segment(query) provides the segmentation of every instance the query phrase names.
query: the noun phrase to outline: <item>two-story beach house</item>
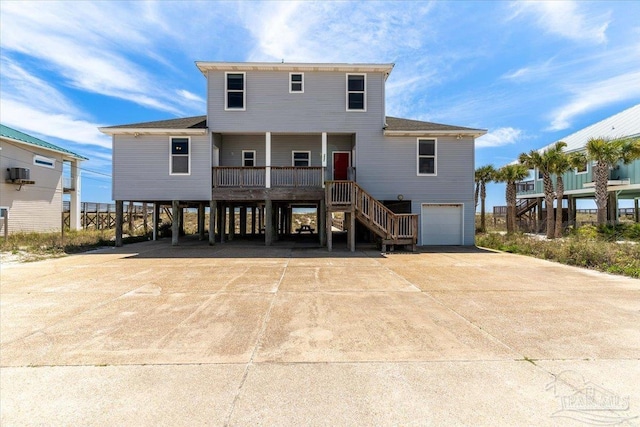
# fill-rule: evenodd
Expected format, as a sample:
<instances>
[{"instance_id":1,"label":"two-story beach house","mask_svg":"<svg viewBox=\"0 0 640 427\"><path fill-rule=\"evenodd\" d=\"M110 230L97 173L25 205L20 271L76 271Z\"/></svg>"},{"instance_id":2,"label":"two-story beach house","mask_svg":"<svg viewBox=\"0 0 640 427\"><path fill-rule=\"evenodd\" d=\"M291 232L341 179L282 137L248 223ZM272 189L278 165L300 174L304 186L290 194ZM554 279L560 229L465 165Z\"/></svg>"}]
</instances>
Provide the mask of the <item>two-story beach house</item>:
<instances>
[{"instance_id":1,"label":"two-story beach house","mask_svg":"<svg viewBox=\"0 0 640 427\"><path fill-rule=\"evenodd\" d=\"M5 177L0 183L0 233L6 235L16 232L47 232L60 231L62 226L63 197L68 196L70 204L70 229L81 229L80 203L81 183L81 174L80 163L88 158L4 125L0 125L0 169Z\"/></svg>"},{"instance_id":2,"label":"two-story beach house","mask_svg":"<svg viewBox=\"0 0 640 427\"><path fill-rule=\"evenodd\" d=\"M204 236L205 208L209 209L209 240L213 244L238 234L263 233L267 246L291 230L291 209L300 206L317 208L319 241L331 250L334 213L343 212L349 247L355 249L356 222L378 237L384 245L474 245L474 139L484 134L485 130L389 117L385 115L385 84L394 64L257 63L196 62L207 81L207 115L108 127L99 129L113 138L113 197L120 212L123 201L139 201L172 206L173 218L179 218L184 207L198 208L200 233ZM173 243L178 244L178 221L174 221ZM240 215L241 230L236 229L235 215Z\"/></svg>"},{"instance_id":3,"label":"two-story beach house","mask_svg":"<svg viewBox=\"0 0 640 427\"><path fill-rule=\"evenodd\" d=\"M634 106L560 139L567 144L564 151L569 152L584 152L588 140L592 138L601 138L615 139L640 137L640 103ZM640 221L638 202L640 198L640 160L636 160L626 165L621 162L611 169L608 184L609 199L608 204L608 217L610 221L616 221L619 216L618 212L619 200L634 200L635 220ZM517 184L517 191L518 202L517 209L517 216L531 229L539 231L544 225L545 212L543 185L541 174L535 169L529 179ZM583 166L566 172L563 176L565 190L563 203L565 207L565 222L576 224L577 201L581 199L585 200L589 199L593 200L595 196L595 188L592 162L587 162ZM540 149L545 150L555 144L555 142Z\"/></svg>"}]
</instances>

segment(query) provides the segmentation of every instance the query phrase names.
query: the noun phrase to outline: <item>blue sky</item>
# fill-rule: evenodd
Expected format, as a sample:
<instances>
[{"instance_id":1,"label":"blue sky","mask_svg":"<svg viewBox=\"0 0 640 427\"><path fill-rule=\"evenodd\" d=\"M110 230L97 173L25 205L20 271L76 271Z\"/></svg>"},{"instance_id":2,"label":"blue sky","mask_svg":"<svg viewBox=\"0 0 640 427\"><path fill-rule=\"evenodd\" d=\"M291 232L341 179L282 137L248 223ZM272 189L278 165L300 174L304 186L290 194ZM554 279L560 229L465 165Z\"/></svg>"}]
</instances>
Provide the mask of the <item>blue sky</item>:
<instances>
[{"instance_id":1,"label":"blue sky","mask_svg":"<svg viewBox=\"0 0 640 427\"><path fill-rule=\"evenodd\" d=\"M0 122L91 158L83 164L82 201L111 201L111 139L96 130L102 126L205 114L205 80L193 61L394 62L396 66L387 82L387 115L488 129L489 133L477 141L476 166L487 164L500 166L516 158L519 153L541 147L640 102L640 2L472 2L212 2L55 2L1 1L0 6ZM504 186L490 185L487 205L504 204Z\"/></svg>"}]
</instances>

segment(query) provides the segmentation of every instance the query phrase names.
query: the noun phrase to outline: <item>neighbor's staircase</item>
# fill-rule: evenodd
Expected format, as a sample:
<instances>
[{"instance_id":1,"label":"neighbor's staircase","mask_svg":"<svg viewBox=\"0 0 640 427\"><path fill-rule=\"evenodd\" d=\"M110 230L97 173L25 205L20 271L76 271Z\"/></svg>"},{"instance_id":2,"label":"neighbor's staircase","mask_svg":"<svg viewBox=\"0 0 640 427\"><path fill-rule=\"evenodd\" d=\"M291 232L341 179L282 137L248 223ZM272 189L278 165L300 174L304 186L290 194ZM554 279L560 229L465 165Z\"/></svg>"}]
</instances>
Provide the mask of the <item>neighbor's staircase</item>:
<instances>
[{"instance_id":1,"label":"neighbor's staircase","mask_svg":"<svg viewBox=\"0 0 640 427\"><path fill-rule=\"evenodd\" d=\"M326 203L328 212L345 212L354 214L357 219L379 237L382 243L382 250L386 251L386 245L411 245L414 251L417 243L417 214L397 214L393 212L373 197L353 181L326 181Z\"/></svg>"}]
</instances>

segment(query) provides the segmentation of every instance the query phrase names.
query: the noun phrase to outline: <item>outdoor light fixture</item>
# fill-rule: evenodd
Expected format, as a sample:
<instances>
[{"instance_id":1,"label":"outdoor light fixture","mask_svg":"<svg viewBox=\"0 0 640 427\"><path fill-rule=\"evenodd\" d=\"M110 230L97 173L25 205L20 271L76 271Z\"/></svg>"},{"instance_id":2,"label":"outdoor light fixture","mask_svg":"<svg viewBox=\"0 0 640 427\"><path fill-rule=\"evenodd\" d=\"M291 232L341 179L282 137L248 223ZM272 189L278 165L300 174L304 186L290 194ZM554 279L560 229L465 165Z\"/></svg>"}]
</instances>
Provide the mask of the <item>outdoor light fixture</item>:
<instances>
[{"instance_id":1,"label":"outdoor light fixture","mask_svg":"<svg viewBox=\"0 0 640 427\"><path fill-rule=\"evenodd\" d=\"M401 194L398 194L397 198L400 202L401 201L404 199L404 196Z\"/></svg>"}]
</instances>

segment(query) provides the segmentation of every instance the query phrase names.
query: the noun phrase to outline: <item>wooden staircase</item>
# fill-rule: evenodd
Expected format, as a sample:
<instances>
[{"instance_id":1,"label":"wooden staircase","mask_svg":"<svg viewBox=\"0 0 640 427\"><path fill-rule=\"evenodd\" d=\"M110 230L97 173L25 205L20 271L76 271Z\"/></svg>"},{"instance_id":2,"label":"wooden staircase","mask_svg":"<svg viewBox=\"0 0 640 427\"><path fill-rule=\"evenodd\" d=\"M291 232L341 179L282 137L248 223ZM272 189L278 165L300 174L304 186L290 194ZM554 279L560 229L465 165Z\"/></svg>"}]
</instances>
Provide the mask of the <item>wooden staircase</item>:
<instances>
[{"instance_id":1,"label":"wooden staircase","mask_svg":"<svg viewBox=\"0 0 640 427\"><path fill-rule=\"evenodd\" d=\"M418 215L414 214L397 214L393 212L373 197L353 181L326 181L326 205L329 218L332 212L343 212L352 215L381 239L383 252L386 252L387 245L410 245L414 251L417 243ZM352 250L355 250L355 239L353 235L353 230L350 230L352 243ZM331 219L326 223L331 224Z\"/></svg>"},{"instance_id":2,"label":"wooden staircase","mask_svg":"<svg viewBox=\"0 0 640 427\"><path fill-rule=\"evenodd\" d=\"M537 202L536 199L518 199L516 203L516 218L519 218L528 212L535 207Z\"/></svg>"}]
</instances>

